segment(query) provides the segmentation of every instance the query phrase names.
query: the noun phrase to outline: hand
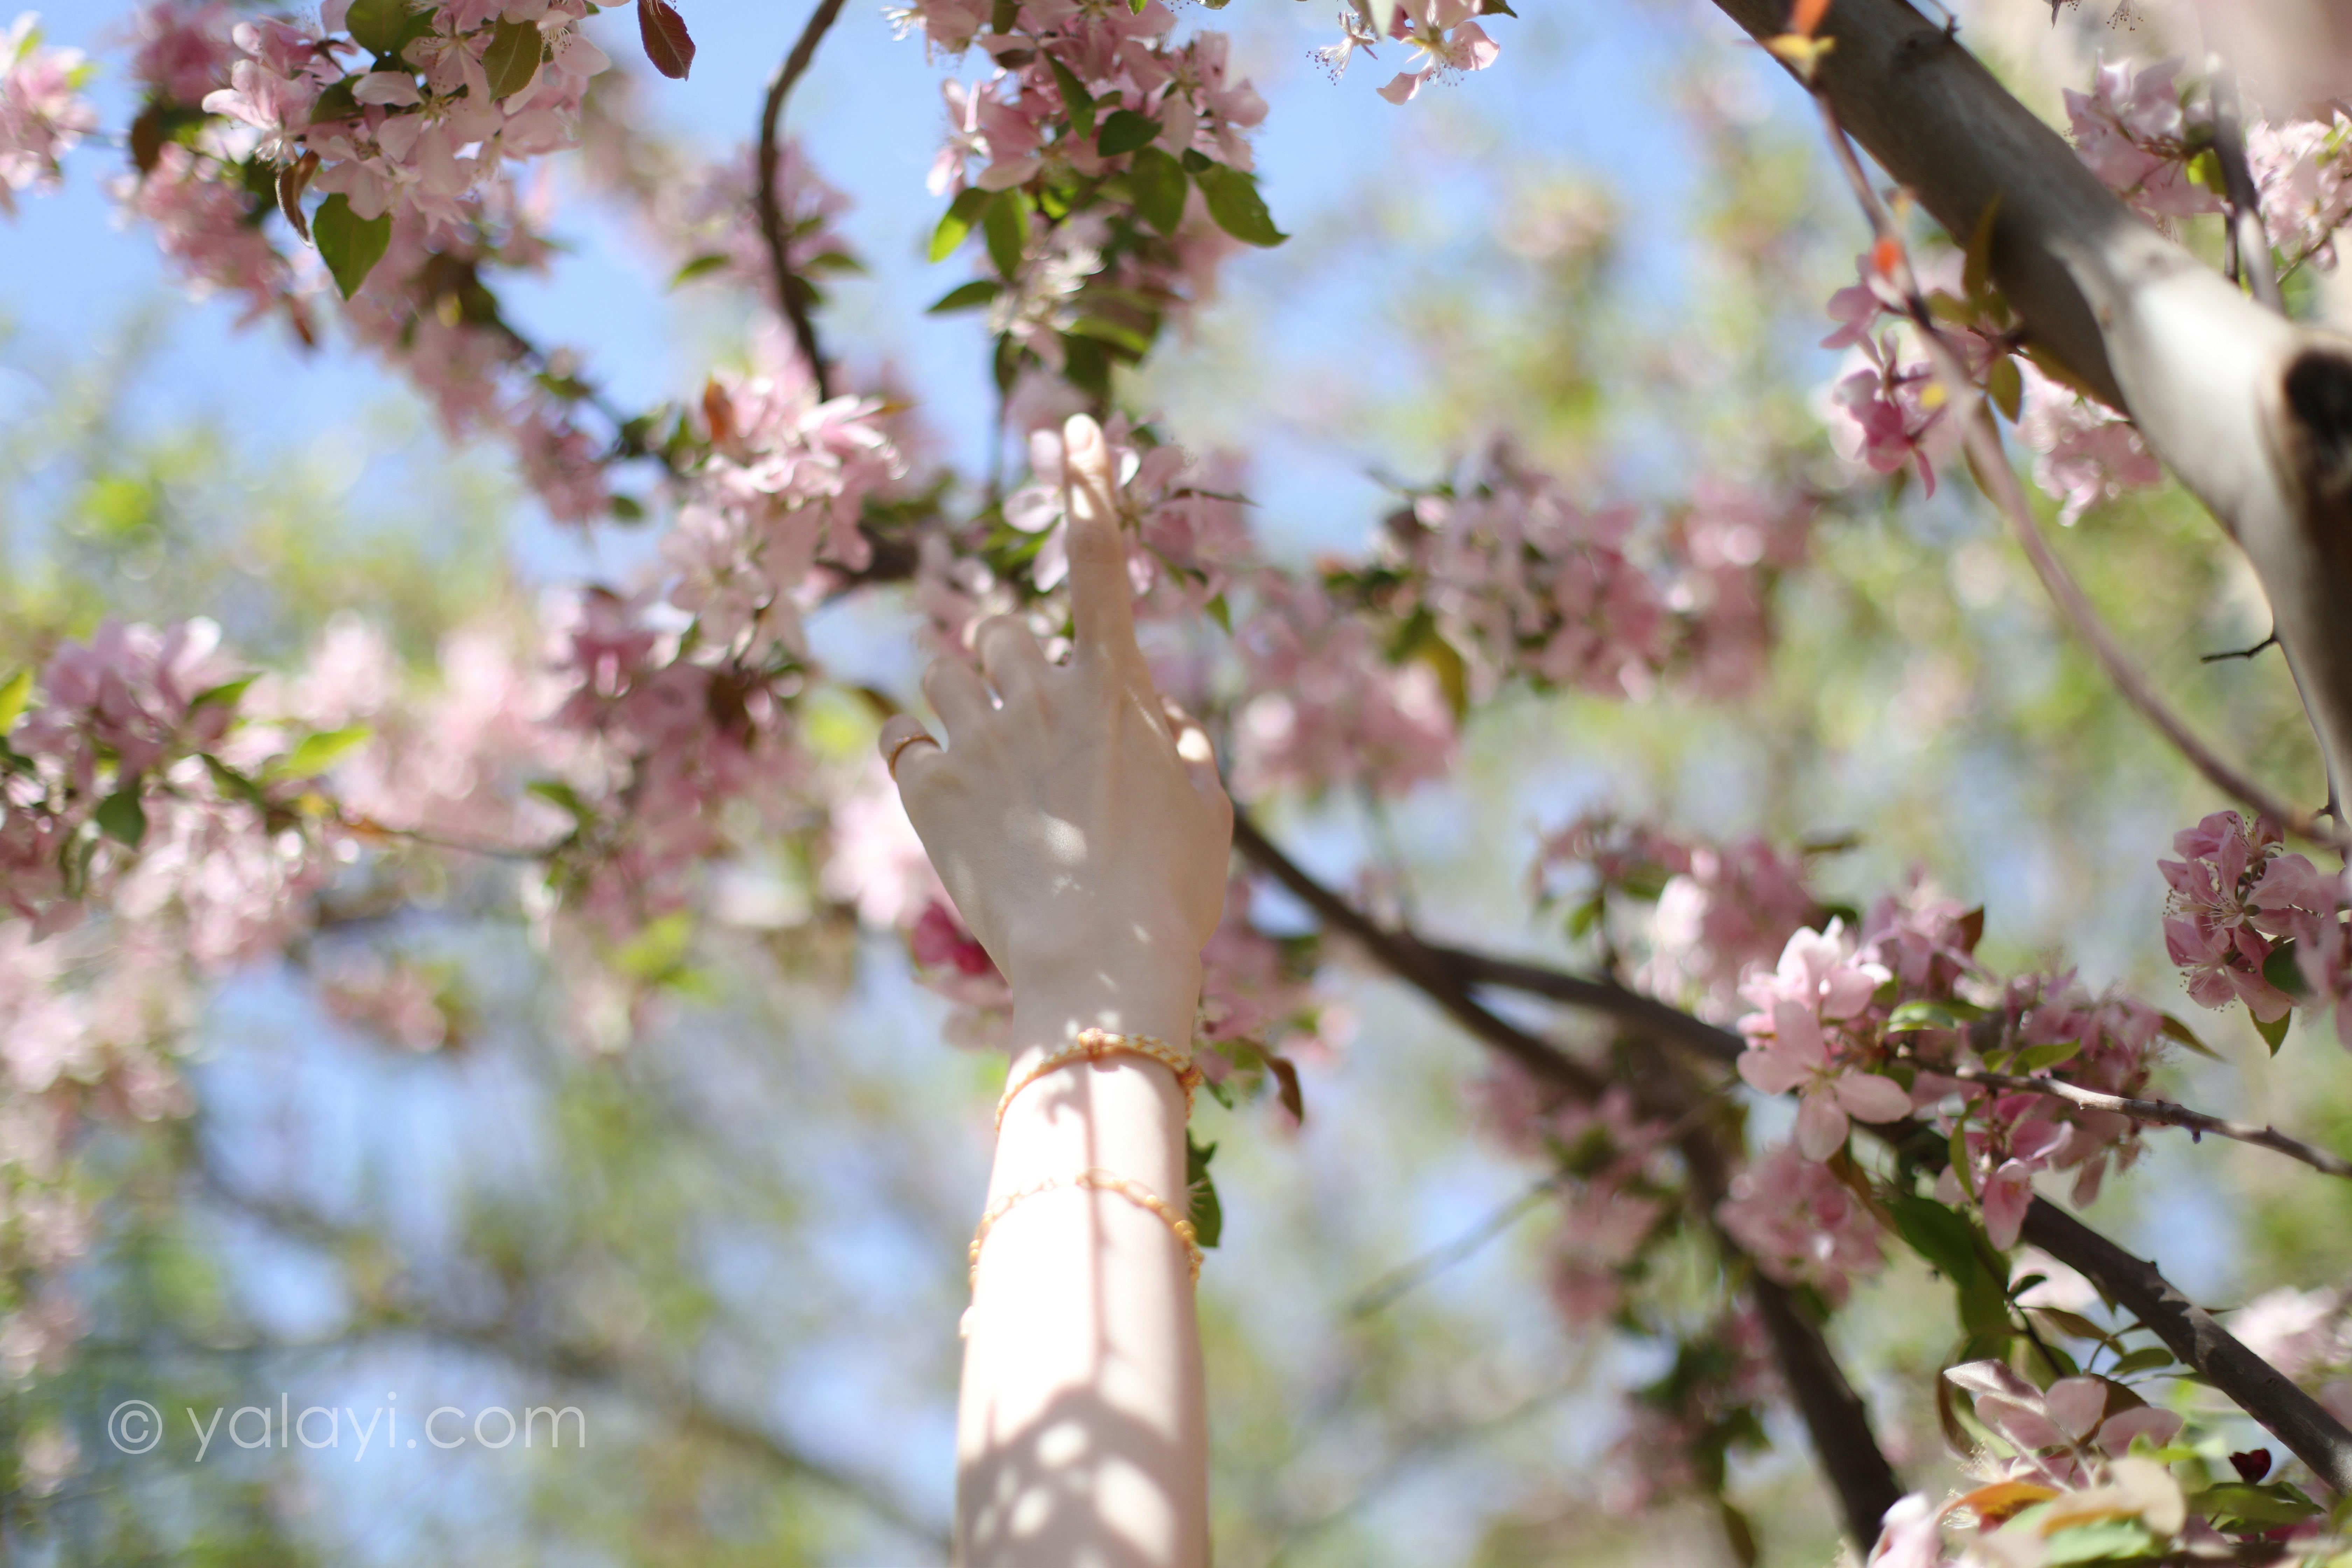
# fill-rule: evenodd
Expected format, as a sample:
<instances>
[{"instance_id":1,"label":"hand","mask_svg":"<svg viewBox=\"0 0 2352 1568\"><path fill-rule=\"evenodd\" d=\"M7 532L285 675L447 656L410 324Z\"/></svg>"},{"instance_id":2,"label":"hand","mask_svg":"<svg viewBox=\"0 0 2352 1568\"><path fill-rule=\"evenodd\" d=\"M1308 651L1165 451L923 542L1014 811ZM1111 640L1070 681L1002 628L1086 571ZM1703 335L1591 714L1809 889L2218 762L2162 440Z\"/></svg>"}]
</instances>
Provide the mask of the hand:
<instances>
[{"instance_id":1,"label":"hand","mask_svg":"<svg viewBox=\"0 0 2352 1568\"><path fill-rule=\"evenodd\" d=\"M892 717L880 732L910 819L964 920L1021 995L1049 988L1111 1027L1190 1034L1201 951L1219 921L1226 880L1233 816L1204 731L1158 694L1135 638L1129 574L1107 444L1096 422L1080 415L1065 429L1075 651L1066 667L1051 666L1020 618L998 616L979 627L975 643L986 680L952 656L932 661L921 684L947 734L943 749L911 716Z\"/></svg>"}]
</instances>

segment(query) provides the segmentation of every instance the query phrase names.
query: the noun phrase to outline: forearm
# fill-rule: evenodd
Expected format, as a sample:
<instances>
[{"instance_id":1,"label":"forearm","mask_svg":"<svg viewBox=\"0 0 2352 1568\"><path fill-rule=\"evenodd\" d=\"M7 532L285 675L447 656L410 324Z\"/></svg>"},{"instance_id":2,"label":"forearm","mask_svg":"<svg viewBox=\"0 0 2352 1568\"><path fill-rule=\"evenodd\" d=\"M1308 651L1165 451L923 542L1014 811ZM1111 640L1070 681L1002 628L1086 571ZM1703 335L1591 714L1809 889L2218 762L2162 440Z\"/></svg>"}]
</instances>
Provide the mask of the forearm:
<instances>
[{"instance_id":1,"label":"forearm","mask_svg":"<svg viewBox=\"0 0 2352 1568\"><path fill-rule=\"evenodd\" d=\"M966 1568L1202 1568L1208 1563L1204 1400L1188 1254L1165 1220L1118 1191L1060 1186L1021 1200L994 1224L982 1250L970 1314L959 1422L958 1556ZM1185 1098L1171 1071L1148 1059L1121 1056L1059 1068L1024 1089L1006 1110L988 1201L1094 1170L1133 1183L1182 1211L1186 1201ZM1155 1037L1181 1048L1189 1039L1198 985L1197 962L1162 951L1016 987L1014 1076L1087 1026Z\"/></svg>"}]
</instances>

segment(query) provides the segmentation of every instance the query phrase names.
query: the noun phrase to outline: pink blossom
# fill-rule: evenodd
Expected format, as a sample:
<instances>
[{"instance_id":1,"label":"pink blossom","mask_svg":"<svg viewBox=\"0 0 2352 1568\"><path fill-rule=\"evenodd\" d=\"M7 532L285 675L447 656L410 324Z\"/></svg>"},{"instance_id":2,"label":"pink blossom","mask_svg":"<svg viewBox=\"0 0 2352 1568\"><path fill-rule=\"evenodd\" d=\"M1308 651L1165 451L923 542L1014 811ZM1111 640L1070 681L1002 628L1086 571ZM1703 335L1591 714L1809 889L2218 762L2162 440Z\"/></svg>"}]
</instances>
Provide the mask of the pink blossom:
<instances>
[{"instance_id":1,"label":"pink blossom","mask_svg":"<svg viewBox=\"0 0 2352 1568\"><path fill-rule=\"evenodd\" d=\"M258 226L250 222L250 203L237 187L225 180L218 164L175 142L161 147L155 165L142 176L126 176L116 182L112 191L129 213L153 225L158 246L194 298L224 292L242 300L244 323L280 307L299 317L293 271Z\"/></svg>"},{"instance_id":2,"label":"pink blossom","mask_svg":"<svg viewBox=\"0 0 2352 1568\"><path fill-rule=\"evenodd\" d=\"M946 902L947 896L907 815L896 786L877 760L860 773L856 784L834 803L829 813L833 848L820 875L820 887L830 897L854 904L862 922L881 930L910 928L928 908Z\"/></svg>"},{"instance_id":3,"label":"pink blossom","mask_svg":"<svg viewBox=\"0 0 2352 1568\"><path fill-rule=\"evenodd\" d=\"M1916 466L1928 494L1934 493L1936 465L1958 446L1959 429L1948 417L1931 368L1924 362L1897 364L1889 347L1883 363L1851 369L1835 382L1827 406L1832 444L1842 458L1884 475Z\"/></svg>"},{"instance_id":4,"label":"pink blossom","mask_svg":"<svg viewBox=\"0 0 2352 1568\"><path fill-rule=\"evenodd\" d=\"M2149 64L2101 60L2090 94L2068 90L2063 98L2080 156L2102 180L2145 216L2162 221L2221 210L2217 198L2190 179L2187 163L2193 151L2179 77L2185 63L2176 58Z\"/></svg>"},{"instance_id":5,"label":"pink blossom","mask_svg":"<svg viewBox=\"0 0 2352 1568\"><path fill-rule=\"evenodd\" d=\"M1837 1026L1856 1018L1868 1008L1877 989L1890 978L1885 968L1857 957L1851 938L1835 920L1823 931L1800 931L1790 938L1775 973L1750 975L1740 993L1760 1010L1740 1021L1749 1047L1737 1063L1742 1079L1765 1093L1801 1092L1796 1144L1808 1159L1827 1160L1845 1144L1851 1118L1876 1122L1899 1119L1911 1111L1910 1095L1897 1083L1857 1068Z\"/></svg>"},{"instance_id":6,"label":"pink blossom","mask_svg":"<svg viewBox=\"0 0 2352 1568\"><path fill-rule=\"evenodd\" d=\"M2224 1007L2233 1000L2243 1001L2258 1021L2270 1022L2286 1016L2293 1000L2264 977L2264 967L2275 945L2254 905L2254 889L2281 847L2277 829L2264 820L2249 826L2236 812L2214 813L2176 837L2175 848L2185 859L2158 863L2171 890L2164 927L2168 953L2184 972L2191 996L2208 1007Z\"/></svg>"},{"instance_id":7,"label":"pink blossom","mask_svg":"<svg viewBox=\"0 0 2352 1568\"><path fill-rule=\"evenodd\" d=\"M2247 1348L2288 1378L2304 1381L2325 1370L2352 1363L2352 1312L2347 1312L2348 1295L2341 1290L2301 1290L2289 1287L2266 1292L2231 1315L2230 1330Z\"/></svg>"},{"instance_id":8,"label":"pink blossom","mask_svg":"<svg viewBox=\"0 0 2352 1568\"><path fill-rule=\"evenodd\" d=\"M132 35L137 46L130 65L131 77L163 93L170 100L184 104L198 104L208 93L228 86L229 67L236 52L229 37L236 15L220 0L190 5L179 0L156 0L140 9Z\"/></svg>"},{"instance_id":9,"label":"pink blossom","mask_svg":"<svg viewBox=\"0 0 2352 1568\"><path fill-rule=\"evenodd\" d=\"M1944 1379L1970 1395L1977 1415L2016 1451L2011 1473L2065 1489L2084 1486L2098 1472L2085 1467L2084 1460L2125 1458L2135 1440L2143 1436L2160 1447L2180 1432L2184 1421L2176 1414L2149 1406L2129 1389L2107 1378L2081 1375L2060 1378L2046 1390L2038 1389L2000 1361L1983 1360L1948 1368Z\"/></svg>"},{"instance_id":10,"label":"pink blossom","mask_svg":"<svg viewBox=\"0 0 2352 1568\"><path fill-rule=\"evenodd\" d=\"M2032 470L2037 487L2062 502L2060 522L2071 527L2090 505L2163 482L2163 469L2129 420L2093 403L2047 376L2021 357L2018 362L2024 383L2024 400L2017 427L2020 439L2037 453Z\"/></svg>"},{"instance_id":11,"label":"pink blossom","mask_svg":"<svg viewBox=\"0 0 2352 1568\"><path fill-rule=\"evenodd\" d=\"M1239 707L1234 741L1234 776L1242 795L1254 796L1283 786L1315 790L1353 783L1392 795L1444 773L1451 764L1454 738L1454 716L1432 670L1418 661L1399 667L1382 657L1376 633L1362 618L1344 613L1316 582L1265 570L1251 581L1255 607L1237 629L1235 643L1247 674L1247 690Z\"/></svg>"},{"instance_id":12,"label":"pink blossom","mask_svg":"<svg viewBox=\"0 0 2352 1568\"><path fill-rule=\"evenodd\" d=\"M1868 1568L1945 1568L1951 1560L1943 1549L1941 1531L1942 1511L1923 1494L1907 1494L1886 1510L1879 1537L1867 1558Z\"/></svg>"},{"instance_id":13,"label":"pink blossom","mask_svg":"<svg viewBox=\"0 0 2352 1568\"><path fill-rule=\"evenodd\" d=\"M2258 121L2247 125L2245 138L2247 159L2256 181L2263 215L2271 242L2294 259L2307 257L2323 268L2332 268L2336 259L2332 236L2352 214L2352 182L2347 179L2347 148L2352 148L2352 121L2337 110L2327 121L2298 120L2273 124Z\"/></svg>"},{"instance_id":14,"label":"pink blossom","mask_svg":"<svg viewBox=\"0 0 2352 1568\"><path fill-rule=\"evenodd\" d=\"M59 179L58 157L97 129L96 110L79 92L89 71L80 50L42 47L36 14L26 13L0 35L0 214L14 214L13 193L29 188L54 189Z\"/></svg>"},{"instance_id":15,"label":"pink blossom","mask_svg":"<svg viewBox=\"0 0 2352 1568\"><path fill-rule=\"evenodd\" d=\"M1828 1167L1791 1144L1779 1144L1762 1152L1733 1180L1729 1195L1716 1212L1723 1226L1768 1276L1785 1284L1812 1286L1834 1305L1843 1304L1853 1279L1875 1274L1883 1260L1875 1223L1868 1208Z\"/></svg>"},{"instance_id":16,"label":"pink blossom","mask_svg":"<svg viewBox=\"0 0 2352 1568\"><path fill-rule=\"evenodd\" d=\"M1398 10L1394 35L1407 42L1422 63L1417 69L1401 73L1379 89L1381 96L1399 105L1411 100L1428 81L1446 73L1465 73L1487 68L1499 57L1499 48L1473 17L1478 13L1476 0L1403 0Z\"/></svg>"}]
</instances>

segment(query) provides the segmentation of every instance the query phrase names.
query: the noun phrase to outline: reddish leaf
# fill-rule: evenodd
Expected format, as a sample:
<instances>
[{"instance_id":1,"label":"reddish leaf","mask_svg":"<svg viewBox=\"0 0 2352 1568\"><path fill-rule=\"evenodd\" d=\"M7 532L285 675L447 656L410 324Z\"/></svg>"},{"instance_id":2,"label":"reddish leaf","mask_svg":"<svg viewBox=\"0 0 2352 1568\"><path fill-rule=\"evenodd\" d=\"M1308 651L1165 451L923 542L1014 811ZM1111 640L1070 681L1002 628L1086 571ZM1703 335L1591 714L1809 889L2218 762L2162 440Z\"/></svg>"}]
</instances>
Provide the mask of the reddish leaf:
<instances>
[{"instance_id":1,"label":"reddish leaf","mask_svg":"<svg viewBox=\"0 0 2352 1568\"><path fill-rule=\"evenodd\" d=\"M1898 242L1890 237L1876 240L1872 252L1872 267L1880 276L1891 278L1902 256L1902 249Z\"/></svg>"},{"instance_id":2,"label":"reddish leaf","mask_svg":"<svg viewBox=\"0 0 2352 1568\"><path fill-rule=\"evenodd\" d=\"M1794 0L1789 30L1806 38L1813 36L1829 7L1830 0Z\"/></svg>"},{"instance_id":3,"label":"reddish leaf","mask_svg":"<svg viewBox=\"0 0 2352 1568\"><path fill-rule=\"evenodd\" d=\"M731 401L725 388L714 379L707 382L703 394L703 408L714 445L725 446L735 440L737 432Z\"/></svg>"},{"instance_id":4,"label":"reddish leaf","mask_svg":"<svg viewBox=\"0 0 2352 1568\"><path fill-rule=\"evenodd\" d=\"M681 15L667 0L637 0L642 41L648 58L660 73L674 79L687 79L697 50Z\"/></svg>"},{"instance_id":5,"label":"reddish leaf","mask_svg":"<svg viewBox=\"0 0 2352 1568\"><path fill-rule=\"evenodd\" d=\"M1277 1100L1297 1121L1303 1124L1304 1117L1303 1097L1297 1073L1294 1065L1285 1058L1268 1053L1267 1066L1277 1081Z\"/></svg>"}]
</instances>

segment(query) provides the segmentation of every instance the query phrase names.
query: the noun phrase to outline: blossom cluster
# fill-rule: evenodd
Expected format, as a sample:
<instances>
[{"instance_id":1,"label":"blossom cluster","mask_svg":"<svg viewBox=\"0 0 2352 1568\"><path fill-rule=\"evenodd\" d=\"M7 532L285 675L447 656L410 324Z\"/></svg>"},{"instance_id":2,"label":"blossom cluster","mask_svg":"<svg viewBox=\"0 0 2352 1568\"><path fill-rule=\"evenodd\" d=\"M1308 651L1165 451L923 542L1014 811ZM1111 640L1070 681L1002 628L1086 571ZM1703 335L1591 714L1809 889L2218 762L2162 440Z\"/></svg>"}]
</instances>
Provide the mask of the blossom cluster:
<instances>
[{"instance_id":1,"label":"blossom cluster","mask_svg":"<svg viewBox=\"0 0 2352 1568\"><path fill-rule=\"evenodd\" d=\"M1039 0L997 8L967 0L918 0L897 16L933 47L960 55L977 46L997 67L985 81L944 83L950 127L932 173L933 191L955 197L932 242L933 259L944 258L974 232L982 235L993 274L954 289L935 309L986 308L1003 383L1032 368L1101 396L1114 363L1132 363L1149 351L1164 325L1211 294L1218 264L1238 243L1270 246L1282 241L1257 190L1247 132L1263 120L1266 106L1249 82L1232 76L1228 38L1207 30L1176 43L1173 14L1158 0L1133 11Z\"/></svg>"},{"instance_id":2,"label":"blossom cluster","mask_svg":"<svg viewBox=\"0 0 2352 1568\"><path fill-rule=\"evenodd\" d=\"M1811 509L1799 502L1707 479L1642 541L1642 510L1623 504L1593 510L1578 503L1562 479L1521 462L1506 444L1496 443L1454 483L1421 493L1391 520L1383 567L1364 587L1411 630L1419 616L1469 659L1473 695L1483 698L1508 678L1616 698L1640 697L1671 676L1706 695L1731 695L1753 684L1771 640L1767 592L1773 576L1802 560L1810 537Z\"/></svg>"},{"instance_id":3,"label":"blossom cluster","mask_svg":"<svg viewBox=\"0 0 2352 1568\"><path fill-rule=\"evenodd\" d=\"M1505 8L1483 0L1391 0L1385 38L1406 44L1414 68L1396 74L1378 90L1383 99L1399 105L1411 101L1432 79L1486 68L1499 58L1500 48L1475 18ZM1311 56L1336 83L1355 53L1360 50L1370 58L1384 39L1369 18L1370 8L1349 1L1339 11L1341 37L1338 43L1315 49Z\"/></svg>"},{"instance_id":4,"label":"blossom cluster","mask_svg":"<svg viewBox=\"0 0 2352 1568\"><path fill-rule=\"evenodd\" d=\"M0 36L0 214L14 214L14 192L53 187L59 177L58 157L97 129L96 110L79 93L89 68L80 51L42 45L36 14L20 15Z\"/></svg>"},{"instance_id":5,"label":"blossom cluster","mask_svg":"<svg viewBox=\"0 0 2352 1568\"><path fill-rule=\"evenodd\" d=\"M2337 260L2333 237L2352 216L2352 121L2338 110L2327 119L2252 123L2246 132L2247 158L2256 184L2270 242L2292 265L2307 258L2323 268L2332 268Z\"/></svg>"},{"instance_id":6,"label":"blossom cluster","mask_svg":"<svg viewBox=\"0 0 2352 1568\"><path fill-rule=\"evenodd\" d=\"M2165 934L2167 949L2195 1001L2216 1010L2242 1001L2275 1046L2290 1009L2300 1003L2315 1013L2335 1006L2337 1037L2352 1050L2352 958L2345 921L2352 898L2344 875L2321 871L2307 857L2286 850L2277 827L2266 819L2223 810L2175 836L2174 847L2180 859L2158 862L2168 887Z\"/></svg>"},{"instance_id":7,"label":"blossom cluster","mask_svg":"<svg viewBox=\"0 0 2352 1568\"><path fill-rule=\"evenodd\" d=\"M795 600L809 588L820 560L851 574L868 566L873 549L861 526L866 502L905 476L908 466L880 422L884 400L848 395L821 401L802 362L771 340L760 373L748 376L713 375L701 396L704 453L683 480L676 524L662 541L664 558L678 575L671 604L694 616L700 643L731 658L761 663L776 655L806 656Z\"/></svg>"},{"instance_id":8,"label":"blossom cluster","mask_svg":"<svg viewBox=\"0 0 2352 1568\"><path fill-rule=\"evenodd\" d=\"M1821 905L1807 884L1804 858L1783 853L1759 836L1724 845L1671 834L1601 811L1587 814L1542 837L1530 870L1530 886L1541 903L1567 902L1571 936L1597 931L1614 947L1630 939L1611 927L1612 911L1630 904L1654 903L1643 923L1634 977L1643 989L1712 1019L1727 1020L1740 1010L1739 984L1752 966L1775 963L1795 932L1821 920Z\"/></svg>"},{"instance_id":9,"label":"blossom cluster","mask_svg":"<svg viewBox=\"0 0 2352 1568\"><path fill-rule=\"evenodd\" d=\"M2090 92L2066 90L2064 102L2078 153L2086 164L2136 211L2159 224L2221 210L2217 197L2192 176L2191 164L2212 142L2210 100L2195 96L2180 79L2184 62L2175 58L2158 62L2100 61Z\"/></svg>"}]
</instances>

